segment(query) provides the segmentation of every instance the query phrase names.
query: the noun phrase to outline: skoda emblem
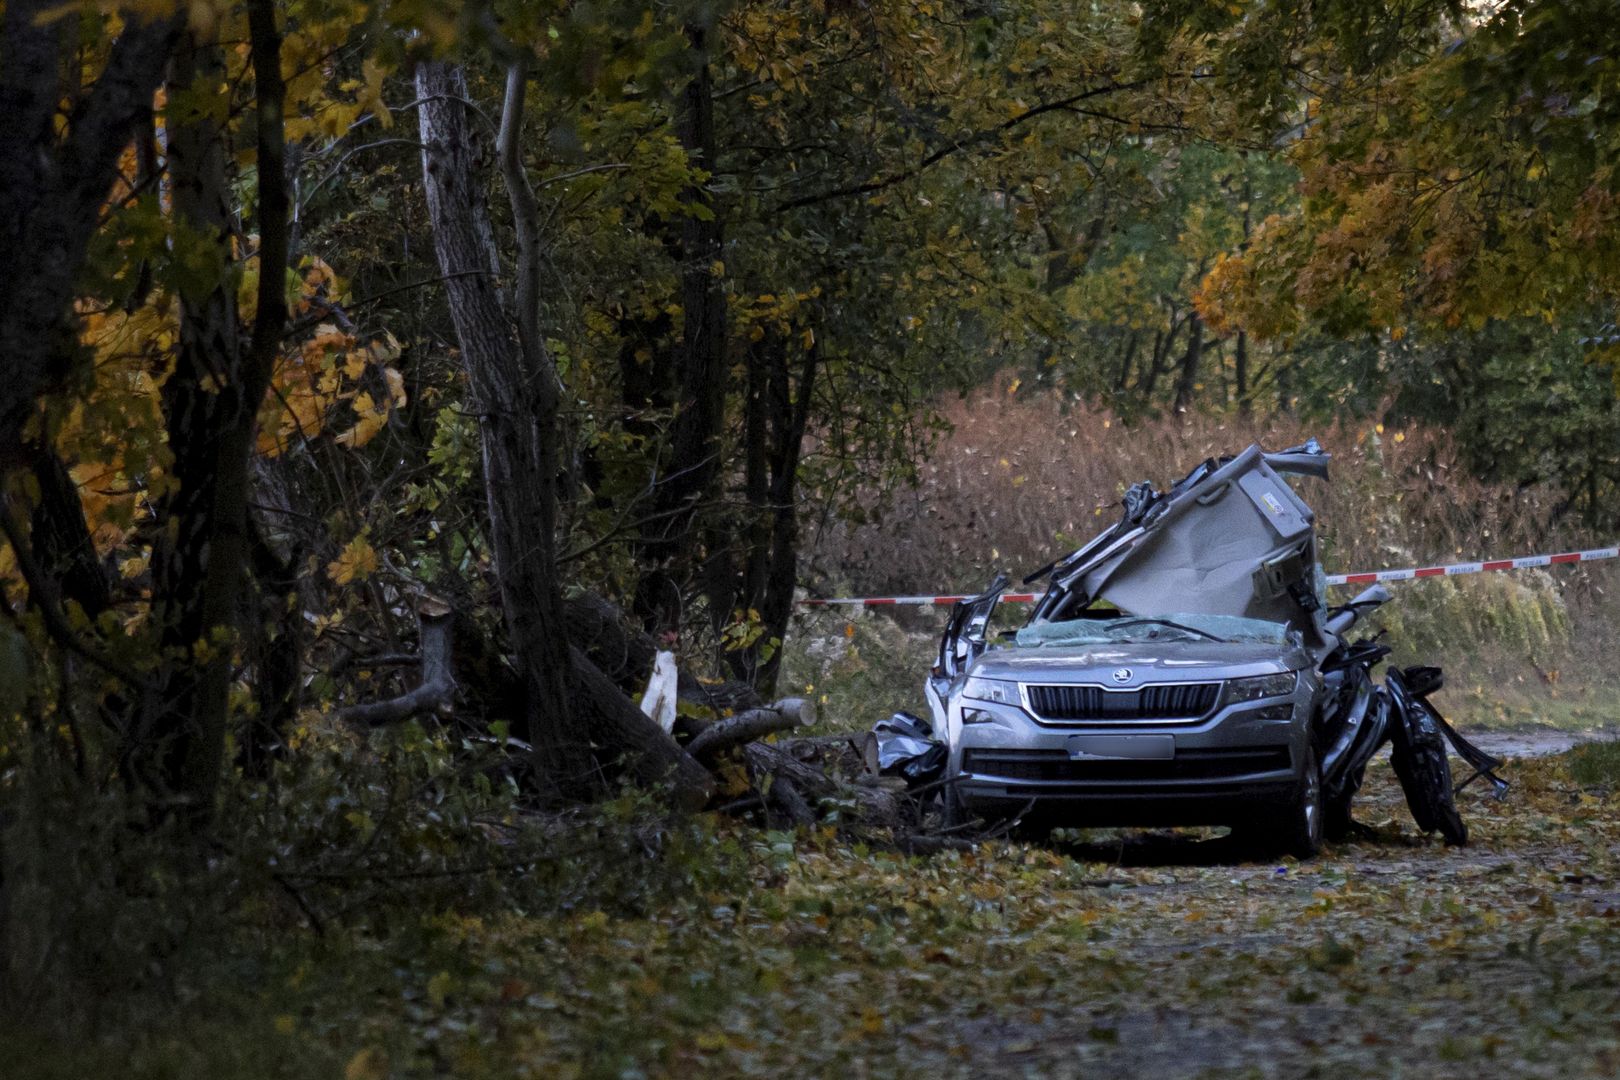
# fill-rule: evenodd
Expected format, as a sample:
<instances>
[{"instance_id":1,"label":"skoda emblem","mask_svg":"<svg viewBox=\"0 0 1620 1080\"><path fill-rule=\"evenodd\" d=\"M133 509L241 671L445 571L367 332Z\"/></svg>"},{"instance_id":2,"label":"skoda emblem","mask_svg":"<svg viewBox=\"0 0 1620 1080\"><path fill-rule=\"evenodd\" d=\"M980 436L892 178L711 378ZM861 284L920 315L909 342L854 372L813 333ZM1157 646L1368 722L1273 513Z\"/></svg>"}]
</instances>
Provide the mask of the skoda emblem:
<instances>
[{"instance_id":1,"label":"skoda emblem","mask_svg":"<svg viewBox=\"0 0 1620 1080\"><path fill-rule=\"evenodd\" d=\"M1117 683L1122 684L1129 682L1132 676L1132 671L1128 668L1120 668L1113 671L1111 675L1112 680Z\"/></svg>"}]
</instances>

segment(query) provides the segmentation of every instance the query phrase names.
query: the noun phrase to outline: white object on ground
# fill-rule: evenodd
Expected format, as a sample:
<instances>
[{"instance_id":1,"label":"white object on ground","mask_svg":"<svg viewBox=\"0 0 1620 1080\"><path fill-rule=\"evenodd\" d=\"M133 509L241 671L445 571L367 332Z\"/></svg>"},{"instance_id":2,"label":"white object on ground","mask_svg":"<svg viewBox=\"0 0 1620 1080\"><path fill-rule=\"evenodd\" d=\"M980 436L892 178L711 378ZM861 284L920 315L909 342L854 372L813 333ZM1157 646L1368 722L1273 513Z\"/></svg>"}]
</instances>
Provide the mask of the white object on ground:
<instances>
[{"instance_id":1,"label":"white object on ground","mask_svg":"<svg viewBox=\"0 0 1620 1080\"><path fill-rule=\"evenodd\" d=\"M654 668L640 706L643 712L658 724L667 734L672 732L677 713L677 669L672 651L661 650L656 653Z\"/></svg>"}]
</instances>

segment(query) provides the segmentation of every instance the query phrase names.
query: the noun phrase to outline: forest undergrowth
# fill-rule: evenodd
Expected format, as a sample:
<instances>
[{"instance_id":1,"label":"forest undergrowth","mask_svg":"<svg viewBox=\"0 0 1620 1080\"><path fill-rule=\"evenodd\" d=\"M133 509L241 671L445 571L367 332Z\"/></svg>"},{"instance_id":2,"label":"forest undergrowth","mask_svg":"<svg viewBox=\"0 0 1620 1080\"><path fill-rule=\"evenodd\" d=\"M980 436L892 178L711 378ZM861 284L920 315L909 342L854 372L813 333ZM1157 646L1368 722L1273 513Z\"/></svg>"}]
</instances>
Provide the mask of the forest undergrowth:
<instances>
[{"instance_id":1,"label":"forest undergrowth","mask_svg":"<svg viewBox=\"0 0 1620 1080\"><path fill-rule=\"evenodd\" d=\"M522 873L504 878L505 901L379 895L369 916L342 932L292 931L271 913L208 941L132 1011L105 1015L74 1038L24 1015L0 1021L9 1076L29 1080L115 1074L131 1077L559 1077L821 1075L1061 1076L1138 1074L1163 1076L1394 1075L1423 1060L1425 1075L1610 1076L1620 1064L1619 924L1620 776L1609 756L1576 753L1575 780L1568 757L1511 763L1512 793L1501 803L1472 792L1463 799L1475 843L1458 850L1415 836L1387 762L1374 764L1359 815L1369 833L1308 863L1257 861L1212 832L1066 832L1044 847L999 841L923 859L852 841L833 828L771 833L702 817L657 855L624 849L579 860L572 890L525 889Z\"/></svg>"}]
</instances>

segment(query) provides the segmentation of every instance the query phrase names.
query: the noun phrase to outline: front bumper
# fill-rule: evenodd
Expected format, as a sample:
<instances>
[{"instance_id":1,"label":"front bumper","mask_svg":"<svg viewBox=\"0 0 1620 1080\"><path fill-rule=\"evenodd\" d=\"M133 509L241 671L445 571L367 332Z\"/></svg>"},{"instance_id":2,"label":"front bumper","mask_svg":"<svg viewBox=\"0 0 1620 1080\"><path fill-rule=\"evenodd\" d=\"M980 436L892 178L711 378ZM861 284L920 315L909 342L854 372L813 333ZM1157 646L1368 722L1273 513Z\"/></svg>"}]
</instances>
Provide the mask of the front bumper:
<instances>
[{"instance_id":1,"label":"front bumper","mask_svg":"<svg viewBox=\"0 0 1620 1080\"><path fill-rule=\"evenodd\" d=\"M1185 825L1228 824L1275 806L1295 792L1308 734L1311 695L1304 689L1292 697L1233 704L1197 722L1139 722L1113 727L1086 726L1084 733L1040 723L1017 706L970 704L991 721L963 725L957 702L951 708L951 751L946 771L960 800L969 810L995 817L1018 813L1064 825Z\"/></svg>"}]
</instances>

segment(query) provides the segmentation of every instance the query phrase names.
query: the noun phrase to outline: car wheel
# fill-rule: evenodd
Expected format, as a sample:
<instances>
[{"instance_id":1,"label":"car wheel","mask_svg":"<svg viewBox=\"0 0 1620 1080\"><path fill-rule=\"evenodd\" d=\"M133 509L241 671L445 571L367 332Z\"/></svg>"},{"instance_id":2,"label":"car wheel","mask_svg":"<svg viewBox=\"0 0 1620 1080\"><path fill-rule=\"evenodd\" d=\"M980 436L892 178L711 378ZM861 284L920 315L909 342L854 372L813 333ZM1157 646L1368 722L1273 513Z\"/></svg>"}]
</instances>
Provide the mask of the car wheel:
<instances>
[{"instance_id":1,"label":"car wheel","mask_svg":"<svg viewBox=\"0 0 1620 1080\"><path fill-rule=\"evenodd\" d=\"M1323 836L1327 841L1337 843L1348 839L1356 828L1352 815L1353 799L1362 786L1365 766L1342 780L1337 796L1325 793L1323 823Z\"/></svg>"},{"instance_id":2,"label":"car wheel","mask_svg":"<svg viewBox=\"0 0 1620 1080\"><path fill-rule=\"evenodd\" d=\"M1349 837L1354 824L1351 811L1353 792L1347 792L1337 798L1326 800L1324 804L1323 817L1323 838L1331 842L1341 842Z\"/></svg>"},{"instance_id":3,"label":"car wheel","mask_svg":"<svg viewBox=\"0 0 1620 1080\"><path fill-rule=\"evenodd\" d=\"M1294 795L1287 808L1287 822L1280 837L1282 850L1303 860L1314 857L1320 849L1323 840L1327 808L1325 801L1319 763L1314 747L1307 742L1304 762Z\"/></svg>"},{"instance_id":4,"label":"car wheel","mask_svg":"<svg viewBox=\"0 0 1620 1080\"><path fill-rule=\"evenodd\" d=\"M1420 700L1414 703L1410 719L1401 719L1393 733L1391 763L1406 796L1415 821L1423 832L1439 831L1449 845L1466 846L1468 833L1454 802L1453 782L1444 740L1427 704Z\"/></svg>"}]
</instances>

